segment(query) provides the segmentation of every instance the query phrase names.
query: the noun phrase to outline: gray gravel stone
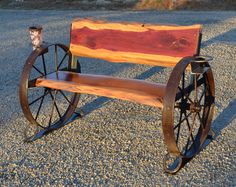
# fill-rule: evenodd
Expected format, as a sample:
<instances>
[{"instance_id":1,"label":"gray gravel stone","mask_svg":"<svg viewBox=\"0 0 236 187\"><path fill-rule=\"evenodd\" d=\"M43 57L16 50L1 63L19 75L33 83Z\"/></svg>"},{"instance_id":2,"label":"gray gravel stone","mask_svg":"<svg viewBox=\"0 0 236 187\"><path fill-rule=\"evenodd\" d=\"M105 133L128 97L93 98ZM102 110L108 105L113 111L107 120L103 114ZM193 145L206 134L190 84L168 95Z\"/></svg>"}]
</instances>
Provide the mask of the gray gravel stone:
<instances>
[{"instance_id":1,"label":"gray gravel stone","mask_svg":"<svg viewBox=\"0 0 236 187\"><path fill-rule=\"evenodd\" d=\"M140 12L118 11L95 11L91 12L75 11L48 11L0 10L0 97L0 186L118 186L236 186L236 151L235 147L236 125L236 36L236 12L166 12L150 11ZM18 88L21 71L25 61L31 50L28 37L27 28L34 23L38 23L44 26L44 37L46 41L63 43L68 44L69 38L70 22L77 17L92 17L114 21L136 21L146 23L157 23L180 24L185 25L198 23L203 24L203 45L201 53L213 56L214 60L211 64L214 72L216 87L216 110L213 128L218 136L177 174L173 176L163 173L162 160L166 149L163 140L161 125L161 112L155 108L112 99L101 98L89 95L83 95L79 106L85 113L84 117L30 144L23 143L23 132L28 124L21 111L18 98ZM140 65L120 64L110 64L103 61L82 59L82 72L104 74L132 78L137 77L156 82L166 82L171 70Z\"/></svg>"}]
</instances>

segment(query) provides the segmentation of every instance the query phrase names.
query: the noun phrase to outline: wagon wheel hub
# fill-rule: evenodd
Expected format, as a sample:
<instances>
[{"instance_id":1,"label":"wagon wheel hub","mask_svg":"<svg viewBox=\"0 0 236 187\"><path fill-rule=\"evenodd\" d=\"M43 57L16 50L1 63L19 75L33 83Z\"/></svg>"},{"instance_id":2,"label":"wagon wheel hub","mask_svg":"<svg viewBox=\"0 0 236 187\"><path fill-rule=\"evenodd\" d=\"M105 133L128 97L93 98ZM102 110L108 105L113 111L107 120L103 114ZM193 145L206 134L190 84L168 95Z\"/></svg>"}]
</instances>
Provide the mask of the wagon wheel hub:
<instances>
[{"instance_id":1,"label":"wagon wheel hub","mask_svg":"<svg viewBox=\"0 0 236 187\"><path fill-rule=\"evenodd\" d=\"M175 105L175 108L178 108L182 110L180 111L184 111L182 112L189 110L190 108L190 103L187 102L187 99L183 99L181 102L177 102Z\"/></svg>"},{"instance_id":2,"label":"wagon wheel hub","mask_svg":"<svg viewBox=\"0 0 236 187\"><path fill-rule=\"evenodd\" d=\"M196 113L197 111L197 113L201 111L201 107L202 108L198 102L193 102L195 103L191 103L190 106L190 111L194 113Z\"/></svg>"},{"instance_id":3,"label":"wagon wheel hub","mask_svg":"<svg viewBox=\"0 0 236 187\"><path fill-rule=\"evenodd\" d=\"M175 108L177 108L181 109L182 112L189 111L191 111L193 113L199 113L201 111L202 107L199 102L188 103L186 99L181 102L179 102L175 104Z\"/></svg>"}]
</instances>

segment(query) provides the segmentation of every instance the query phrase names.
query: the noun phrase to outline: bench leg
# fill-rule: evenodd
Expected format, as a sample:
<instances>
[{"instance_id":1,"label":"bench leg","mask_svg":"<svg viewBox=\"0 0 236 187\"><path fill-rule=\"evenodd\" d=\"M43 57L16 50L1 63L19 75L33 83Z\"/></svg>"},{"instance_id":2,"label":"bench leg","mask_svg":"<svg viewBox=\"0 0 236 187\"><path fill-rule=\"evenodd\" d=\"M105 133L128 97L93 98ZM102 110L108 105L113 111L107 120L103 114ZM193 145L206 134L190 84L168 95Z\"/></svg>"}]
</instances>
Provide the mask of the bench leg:
<instances>
[{"instance_id":1,"label":"bench leg","mask_svg":"<svg viewBox=\"0 0 236 187\"><path fill-rule=\"evenodd\" d=\"M19 93L20 99L20 103L24 114L30 123L30 126L26 128L25 135L26 137L26 141L32 141L37 139L50 132L63 126L69 122L77 106L79 99L80 95L76 93L72 93L61 90L57 90L44 87L36 87L35 83L38 77L45 76L50 73L59 71L73 71L80 72L80 68L79 63L76 69L71 69L71 54L68 48L61 44L48 44L34 50L29 57L26 62L24 66L20 82Z\"/></svg>"},{"instance_id":2,"label":"bench leg","mask_svg":"<svg viewBox=\"0 0 236 187\"><path fill-rule=\"evenodd\" d=\"M194 57L192 58L186 58L178 63L171 74L167 85L163 103L163 117L162 121L164 137L168 152L164 159L164 170L169 173L175 173L197 154L201 150L203 145L209 134L211 123L213 117L215 92L214 89L214 82L212 72L207 61L203 64L206 70L202 73L197 73L193 74L185 69L194 61Z\"/></svg>"}]
</instances>

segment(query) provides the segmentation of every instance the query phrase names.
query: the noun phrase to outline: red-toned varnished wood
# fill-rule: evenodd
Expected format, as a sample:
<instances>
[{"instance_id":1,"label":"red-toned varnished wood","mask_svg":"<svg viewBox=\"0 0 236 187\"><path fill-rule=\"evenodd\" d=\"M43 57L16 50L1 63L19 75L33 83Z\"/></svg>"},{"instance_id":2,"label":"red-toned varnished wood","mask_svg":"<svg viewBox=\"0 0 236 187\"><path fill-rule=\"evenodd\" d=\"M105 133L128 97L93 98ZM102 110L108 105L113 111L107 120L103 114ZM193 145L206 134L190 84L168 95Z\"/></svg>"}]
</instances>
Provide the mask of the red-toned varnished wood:
<instances>
[{"instance_id":1,"label":"red-toned varnished wood","mask_svg":"<svg viewBox=\"0 0 236 187\"><path fill-rule=\"evenodd\" d=\"M139 103L157 107L162 108L162 99L164 95L165 91L165 85L152 83L147 81L142 80L128 79L117 78L109 76L95 75L81 74L70 72L60 71L57 73L53 73L44 77L38 78L36 82L36 86L47 87L54 89L66 90L66 91L91 94L108 97L131 101Z\"/></svg>"},{"instance_id":2,"label":"red-toned varnished wood","mask_svg":"<svg viewBox=\"0 0 236 187\"><path fill-rule=\"evenodd\" d=\"M198 51L199 35L201 31L201 25L183 26L174 26L146 25L135 23L112 23L101 21L95 21L86 19L78 20L72 23L70 49L73 55L99 58L113 62L127 62L172 67L183 57L196 55Z\"/></svg>"},{"instance_id":3,"label":"red-toned varnished wood","mask_svg":"<svg viewBox=\"0 0 236 187\"><path fill-rule=\"evenodd\" d=\"M75 45L79 45L95 50L100 49L104 49L115 52L117 51L130 53L129 52L137 53L150 54L156 54L166 56L173 56L178 57L191 56L196 54L198 38L199 29L177 30L157 30L150 30L142 32L125 31L106 29L98 30L94 30L84 27L84 28L72 30L71 35L71 44Z\"/></svg>"}]
</instances>

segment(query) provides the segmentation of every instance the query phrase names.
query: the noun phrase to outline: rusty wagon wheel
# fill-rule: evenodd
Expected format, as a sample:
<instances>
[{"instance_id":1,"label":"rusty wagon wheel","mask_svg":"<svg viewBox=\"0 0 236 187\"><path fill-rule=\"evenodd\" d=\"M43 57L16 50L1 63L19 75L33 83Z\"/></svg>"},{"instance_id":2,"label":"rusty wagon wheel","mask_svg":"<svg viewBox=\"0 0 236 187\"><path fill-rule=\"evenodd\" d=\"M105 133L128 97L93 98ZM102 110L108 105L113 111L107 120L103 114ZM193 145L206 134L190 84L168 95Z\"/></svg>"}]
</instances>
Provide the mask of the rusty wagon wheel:
<instances>
[{"instance_id":1,"label":"rusty wagon wheel","mask_svg":"<svg viewBox=\"0 0 236 187\"><path fill-rule=\"evenodd\" d=\"M39 137L37 136L41 136L64 125L72 115L77 106L79 99L79 94L75 93L72 93L60 90L54 90L49 88L41 87L36 87L35 84L37 78L58 71L73 71L80 72L80 67L77 63L77 69L75 70L71 68L71 54L67 46L60 44L46 44L41 47L33 51L28 58L25 63L21 77L19 89L19 93L20 103L24 114L27 119L31 125L26 129L25 133L26 137L26 141L33 141Z\"/></svg>"},{"instance_id":2,"label":"rusty wagon wheel","mask_svg":"<svg viewBox=\"0 0 236 187\"><path fill-rule=\"evenodd\" d=\"M164 159L164 170L168 173L175 173L201 150L203 144L207 137L210 130L211 123L213 116L214 102L215 92L213 75L207 60L203 58L189 57L182 60L176 65L171 74L166 89L166 94L164 98L163 117L162 121L163 127L164 139L167 146L168 152ZM202 72L192 73L187 69L194 63L202 69Z\"/></svg>"}]
</instances>

